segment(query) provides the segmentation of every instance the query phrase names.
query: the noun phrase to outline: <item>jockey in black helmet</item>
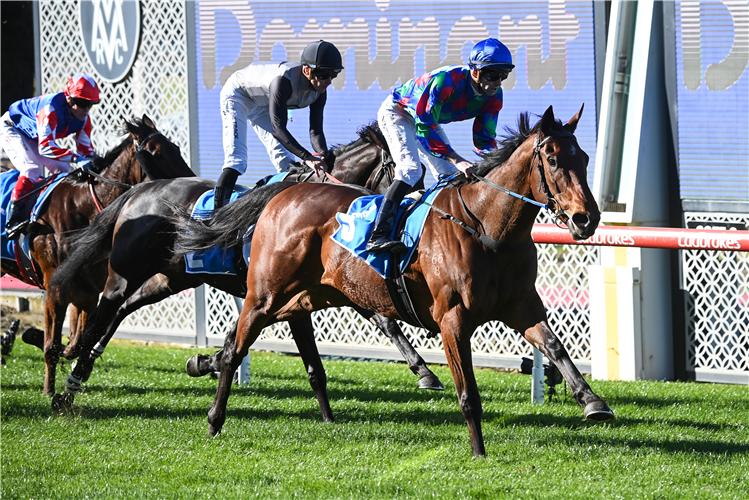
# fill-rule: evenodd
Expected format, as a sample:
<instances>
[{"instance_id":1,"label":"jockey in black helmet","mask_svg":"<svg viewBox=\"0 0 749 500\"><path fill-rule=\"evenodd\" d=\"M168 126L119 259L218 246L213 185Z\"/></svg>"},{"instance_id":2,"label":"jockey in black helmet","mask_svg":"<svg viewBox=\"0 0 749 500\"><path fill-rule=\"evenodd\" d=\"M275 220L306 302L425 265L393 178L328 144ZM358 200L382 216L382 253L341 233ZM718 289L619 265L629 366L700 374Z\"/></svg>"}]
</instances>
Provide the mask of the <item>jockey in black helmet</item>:
<instances>
[{"instance_id":1,"label":"jockey in black helmet","mask_svg":"<svg viewBox=\"0 0 749 500\"><path fill-rule=\"evenodd\" d=\"M304 49L300 62L255 62L231 75L222 89L220 98L223 129L223 142L225 157L222 173L215 188L215 208L220 208L228 201L238 176L245 172L247 163L246 133L248 121L265 146L272 162L278 172L287 171L297 157L320 173L330 171L323 158L328 149L323 131L323 112L327 97L326 89L343 69L341 54L333 44L320 40L311 43ZM296 109L310 107L310 141L316 153L311 153L299 144L287 129L288 109Z\"/></svg>"}]
</instances>

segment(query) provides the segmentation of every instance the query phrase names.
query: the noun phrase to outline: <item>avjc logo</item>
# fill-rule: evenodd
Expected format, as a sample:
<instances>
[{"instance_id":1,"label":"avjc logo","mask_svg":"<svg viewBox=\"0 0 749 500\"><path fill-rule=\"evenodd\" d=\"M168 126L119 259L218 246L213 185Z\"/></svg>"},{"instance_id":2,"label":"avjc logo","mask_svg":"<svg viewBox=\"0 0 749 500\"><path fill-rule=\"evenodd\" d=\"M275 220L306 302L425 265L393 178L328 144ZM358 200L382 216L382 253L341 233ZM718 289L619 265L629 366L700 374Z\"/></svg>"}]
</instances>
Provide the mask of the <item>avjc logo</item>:
<instances>
[{"instance_id":1,"label":"avjc logo","mask_svg":"<svg viewBox=\"0 0 749 500\"><path fill-rule=\"evenodd\" d=\"M81 34L86 53L94 68L104 81L117 82L125 78L133 65L137 52L140 35L141 21L140 5L138 1L126 0L82 0L79 4L79 14Z\"/></svg>"}]
</instances>

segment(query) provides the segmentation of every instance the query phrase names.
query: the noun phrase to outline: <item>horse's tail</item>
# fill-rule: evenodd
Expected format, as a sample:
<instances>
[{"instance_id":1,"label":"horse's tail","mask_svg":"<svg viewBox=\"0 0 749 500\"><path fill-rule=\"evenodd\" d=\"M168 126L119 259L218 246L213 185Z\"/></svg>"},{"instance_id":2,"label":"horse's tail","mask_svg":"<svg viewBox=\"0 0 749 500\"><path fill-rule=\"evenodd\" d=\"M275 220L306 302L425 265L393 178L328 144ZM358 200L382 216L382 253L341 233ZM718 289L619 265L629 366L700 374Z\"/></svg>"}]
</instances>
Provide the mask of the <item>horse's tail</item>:
<instances>
[{"instance_id":1,"label":"horse's tail","mask_svg":"<svg viewBox=\"0 0 749 500\"><path fill-rule=\"evenodd\" d=\"M175 214L173 221L177 235L174 248L173 261L177 261L187 254L204 251L216 247L229 248L239 242L243 237L247 229L257 221L266 206L278 193L298 183L282 181L255 189L245 194L235 201L220 209L211 219L203 220L193 220L190 213L184 207L172 206Z\"/></svg>"},{"instance_id":2,"label":"horse's tail","mask_svg":"<svg viewBox=\"0 0 749 500\"><path fill-rule=\"evenodd\" d=\"M122 209L127 202L135 193L138 189L130 189L102 211L90 226L69 236L67 240L68 246L72 250L57 269L50 280L49 289L53 288L61 292L67 287L75 283L81 286L91 287L95 285L85 284L81 280L86 280L89 274L84 270L92 269L94 265L107 261L111 252L113 235L116 222Z\"/></svg>"}]
</instances>

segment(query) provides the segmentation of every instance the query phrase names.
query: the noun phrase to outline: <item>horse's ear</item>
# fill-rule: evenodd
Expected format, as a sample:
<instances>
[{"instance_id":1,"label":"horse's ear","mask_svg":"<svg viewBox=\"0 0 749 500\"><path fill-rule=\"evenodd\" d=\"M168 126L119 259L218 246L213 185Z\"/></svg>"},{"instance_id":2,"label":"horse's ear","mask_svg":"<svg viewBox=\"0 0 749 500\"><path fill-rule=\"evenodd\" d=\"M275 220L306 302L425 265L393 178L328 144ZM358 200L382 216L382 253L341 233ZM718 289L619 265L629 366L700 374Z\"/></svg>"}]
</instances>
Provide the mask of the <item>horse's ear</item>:
<instances>
[{"instance_id":1,"label":"horse's ear","mask_svg":"<svg viewBox=\"0 0 749 500\"><path fill-rule=\"evenodd\" d=\"M553 110L553 106L550 105L542 117L540 127L541 132L546 136L550 135L555 125L555 119Z\"/></svg>"},{"instance_id":2,"label":"horse's ear","mask_svg":"<svg viewBox=\"0 0 749 500\"><path fill-rule=\"evenodd\" d=\"M142 118L143 123L149 127L153 129L157 129L155 125L149 117L145 114L144 114Z\"/></svg>"},{"instance_id":3,"label":"horse's ear","mask_svg":"<svg viewBox=\"0 0 749 500\"><path fill-rule=\"evenodd\" d=\"M564 127L568 132L573 133L575 132L576 128L581 117L583 112L584 106L584 102L580 109L568 122Z\"/></svg>"},{"instance_id":4,"label":"horse's ear","mask_svg":"<svg viewBox=\"0 0 749 500\"><path fill-rule=\"evenodd\" d=\"M131 135L131 136L135 136L137 135L139 131L137 127L132 123L126 119L125 118L124 123L125 127Z\"/></svg>"}]
</instances>

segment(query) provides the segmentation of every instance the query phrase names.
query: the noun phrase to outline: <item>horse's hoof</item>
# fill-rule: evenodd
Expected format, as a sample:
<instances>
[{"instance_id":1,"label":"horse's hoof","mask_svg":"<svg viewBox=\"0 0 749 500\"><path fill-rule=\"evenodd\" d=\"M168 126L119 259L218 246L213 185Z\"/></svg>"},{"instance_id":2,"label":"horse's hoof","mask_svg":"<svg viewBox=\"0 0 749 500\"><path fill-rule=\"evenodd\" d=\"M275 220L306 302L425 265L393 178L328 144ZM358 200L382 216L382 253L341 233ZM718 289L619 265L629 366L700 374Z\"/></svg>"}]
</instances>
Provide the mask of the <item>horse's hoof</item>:
<instances>
[{"instance_id":1,"label":"horse's hoof","mask_svg":"<svg viewBox=\"0 0 749 500\"><path fill-rule=\"evenodd\" d=\"M28 344L36 347L40 349L40 350L44 350L44 331L33 327L32 327L23 332L21 337L24 342Z\"/></svg>"},{"instance_id":2,"label":"horse's hoof","mask_svg":"<svg viewBox=\"0 0 749 500\"><path fill-rule=\"evenodd\" d=\"M209 372L203 373L200 369L200 362L201 358L208 358L208 356L201 354L196 354L187 360L186 366L185 368L188 375L192 377L201 377L207 374Z\"/></svg>"},{"instance_id":3,"label":"horse's hoof","mask_svg":"<svg viewBox=\"0 0 749 500\"><path fill-rule=\"evenodd\" d=\"M69 409L73 406L74 396L70 394L55 394L52 398L51 404L53 410L58 411Z\"/></svg>"},{"instance_id":4,"label":"horse's hoof","mask_svg":"<svg viewBox=\"0 0 749 500\"><path fill-rule=\"evenodd\" d=\"M420 378L418 385L420 389L441 390L444 390L444 387L441 382L436 375L432 374L430 375L426 375Z\"/></svg>"},{"instance_id":5,"label":"horse's hoof","mask_svg":"<svg viewBox=\"0 0 749 500\"><path fill-rule=\"evenodd\" d=\"M587 404L584 411L584 418L587 420L592 420L598 422L606 422L614 420L615 416L613 412L605 402L601 400L597 400Z\"/></svg>"}]
</instances>

